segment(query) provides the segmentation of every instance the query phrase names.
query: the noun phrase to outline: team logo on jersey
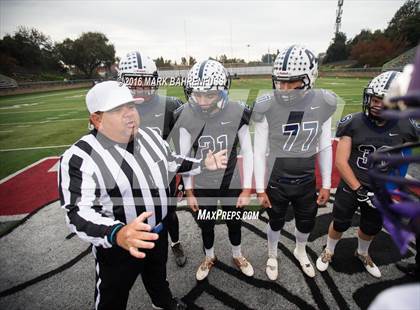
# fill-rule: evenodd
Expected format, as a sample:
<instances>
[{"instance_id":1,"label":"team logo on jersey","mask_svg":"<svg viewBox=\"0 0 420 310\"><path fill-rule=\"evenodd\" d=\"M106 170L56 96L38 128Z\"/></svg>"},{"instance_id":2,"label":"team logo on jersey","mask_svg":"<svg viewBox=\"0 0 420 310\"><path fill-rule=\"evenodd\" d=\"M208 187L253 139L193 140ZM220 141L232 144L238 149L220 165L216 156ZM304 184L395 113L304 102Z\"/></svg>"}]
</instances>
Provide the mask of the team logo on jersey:
<instances>
[{"instance_id":1,"label":"team logo on jersey","mask_svg":"<svg viewBox=\"0 0 420 310\"><path fill-rule=\"evenodd\" d=\"M339 121L339 124L343 124L349 122L352 118L352 114L348 114Z\"/></svg>"},{"instance_id":2,"label":"team logo on jersey","mask_svg":"<svg viewBox=\"0 0 420 310\"><path fill-rule=\"evenodd\" d=\"M256 104L260 104L264 102L270 101L271 99L270 95L266 94L264 95L263 95L257 98L256 100Z\"/></svg>"}]
</instances>

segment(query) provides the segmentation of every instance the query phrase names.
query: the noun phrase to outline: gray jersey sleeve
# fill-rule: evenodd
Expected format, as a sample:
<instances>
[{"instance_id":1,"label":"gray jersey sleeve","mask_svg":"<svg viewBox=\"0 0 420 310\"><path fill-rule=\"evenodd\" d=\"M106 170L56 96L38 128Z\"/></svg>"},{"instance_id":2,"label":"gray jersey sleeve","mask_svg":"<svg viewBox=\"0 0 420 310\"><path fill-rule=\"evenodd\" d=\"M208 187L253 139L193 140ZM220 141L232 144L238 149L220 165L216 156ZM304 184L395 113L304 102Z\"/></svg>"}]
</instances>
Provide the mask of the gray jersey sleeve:
<instances>
[{"instance_id":1,"label":"gray jersey sleeve","mask_svg":"<svg viewBox=\"0 0 420 310\"><path fill-rule=\"evenodd\" d=\"M261 96L257 98L254 104L252 111L252 120L256 122L262 122L264 118L265 113L270 109L272 102L272 98L273 97L268 94Z\"/></svg>"},{"instance_id":2,"label":"gray jersey sleeve","mask_svg":"<svg viewBox=\"0 0 420 310\"><path fill-rule=\"evenodd\" d=\"M338 98L338 96L334 93L330 91L324 89L320 89L319 91L319 95L321 96L323 103L323 108L322 106L323 114L323 119L322 121L324 122L330 118L333 115L337 108Z\"/></svg>"}]
</instances>

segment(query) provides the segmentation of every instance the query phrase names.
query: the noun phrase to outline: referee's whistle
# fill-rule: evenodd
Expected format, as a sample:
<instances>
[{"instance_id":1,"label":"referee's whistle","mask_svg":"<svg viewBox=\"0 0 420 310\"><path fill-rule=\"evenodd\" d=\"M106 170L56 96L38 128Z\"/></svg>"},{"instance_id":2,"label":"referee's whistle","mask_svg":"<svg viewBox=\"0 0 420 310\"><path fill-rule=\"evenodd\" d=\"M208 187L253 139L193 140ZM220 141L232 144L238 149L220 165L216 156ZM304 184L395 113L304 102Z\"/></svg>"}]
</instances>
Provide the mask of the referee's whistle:
<instances>
[{"instance_id":1,"label":"referee's whistle","mask_svg":"<svg viewBox=\"0 0 420 310\"><path fill-rule=\"evenodd\" d=\"M153 233L160 233L162 231L163 227L163 223L161 221L159 224L155 226L152 230Z\"/></svg>"}]
</instances>

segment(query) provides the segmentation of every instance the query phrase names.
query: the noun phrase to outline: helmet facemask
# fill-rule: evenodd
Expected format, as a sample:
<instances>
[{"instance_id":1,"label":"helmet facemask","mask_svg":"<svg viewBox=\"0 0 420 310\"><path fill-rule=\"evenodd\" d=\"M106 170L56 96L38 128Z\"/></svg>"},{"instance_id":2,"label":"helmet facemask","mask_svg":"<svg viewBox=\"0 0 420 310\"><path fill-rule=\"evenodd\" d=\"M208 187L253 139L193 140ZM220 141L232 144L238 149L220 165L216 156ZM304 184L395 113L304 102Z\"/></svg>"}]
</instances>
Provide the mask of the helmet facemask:
<instances>
[{"instance_id":1,"label":"helmet facemask","mask_svg":"<svg viewBox=\"0 0 420 310\"><path fill-rule=\"evenodd\" d=\"M198 106L204 113L211 114L214 110L218 109L222 109L225 101L227 97L227 91L223 90L212 90L205 92L192 92L190 100L194 104Z\"/></svg>"},{"instance_id":2,"label":"helmet facemask","mask_svg":"<svg viewBox=\"0 0 420 310\"><path fill-rule=\"evenodd\" d=\"M287 104L292 104L302 97L303 97L307 90L311 88L309 84L309 80L306 75L301 75L303 76L299 76L288 78L279 78L272 76L273 84L274 94L278 101ZM285 82L292 83L297 81L301 82L300 86L289 89L281 89L279 85L275 86L280 82Z\"/></svg>"},{"instance_id":3,"label":"helmet facemask","mask_svg":"<svg viewBox=\"0 0 420 310\"><path fill-rule=\"evenodd\" d=\"M384 108L383 100L383 96L375 95L374 90L371 88L365 88L363 94L363 111L366 116L377 124L385 122L385 121L380 115ZM381 105L377 104L372 104L372 100L376 103L379 101L383 102L382 103Z\"/></svg>"}]
</instances>

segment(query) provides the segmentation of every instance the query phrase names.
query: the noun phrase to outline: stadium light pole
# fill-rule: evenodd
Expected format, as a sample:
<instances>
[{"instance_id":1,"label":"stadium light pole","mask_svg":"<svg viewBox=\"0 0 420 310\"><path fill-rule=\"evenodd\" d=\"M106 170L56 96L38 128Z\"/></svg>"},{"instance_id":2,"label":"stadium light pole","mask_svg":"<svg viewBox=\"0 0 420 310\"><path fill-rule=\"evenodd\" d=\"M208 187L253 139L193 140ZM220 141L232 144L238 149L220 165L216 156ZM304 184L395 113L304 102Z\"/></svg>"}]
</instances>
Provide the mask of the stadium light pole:
<instances>
[{"instance_id":1,"label":"stadium light pole","mask_svg":"<svg viewBox=\"0 0 420 310\"><path fill-rule=\"evenodd\" d=\"M252 45L248 44L246 46L248 49L247 48L248 52L248 64L250 61L250 46Z\"/></svg>"}]
</instances>

